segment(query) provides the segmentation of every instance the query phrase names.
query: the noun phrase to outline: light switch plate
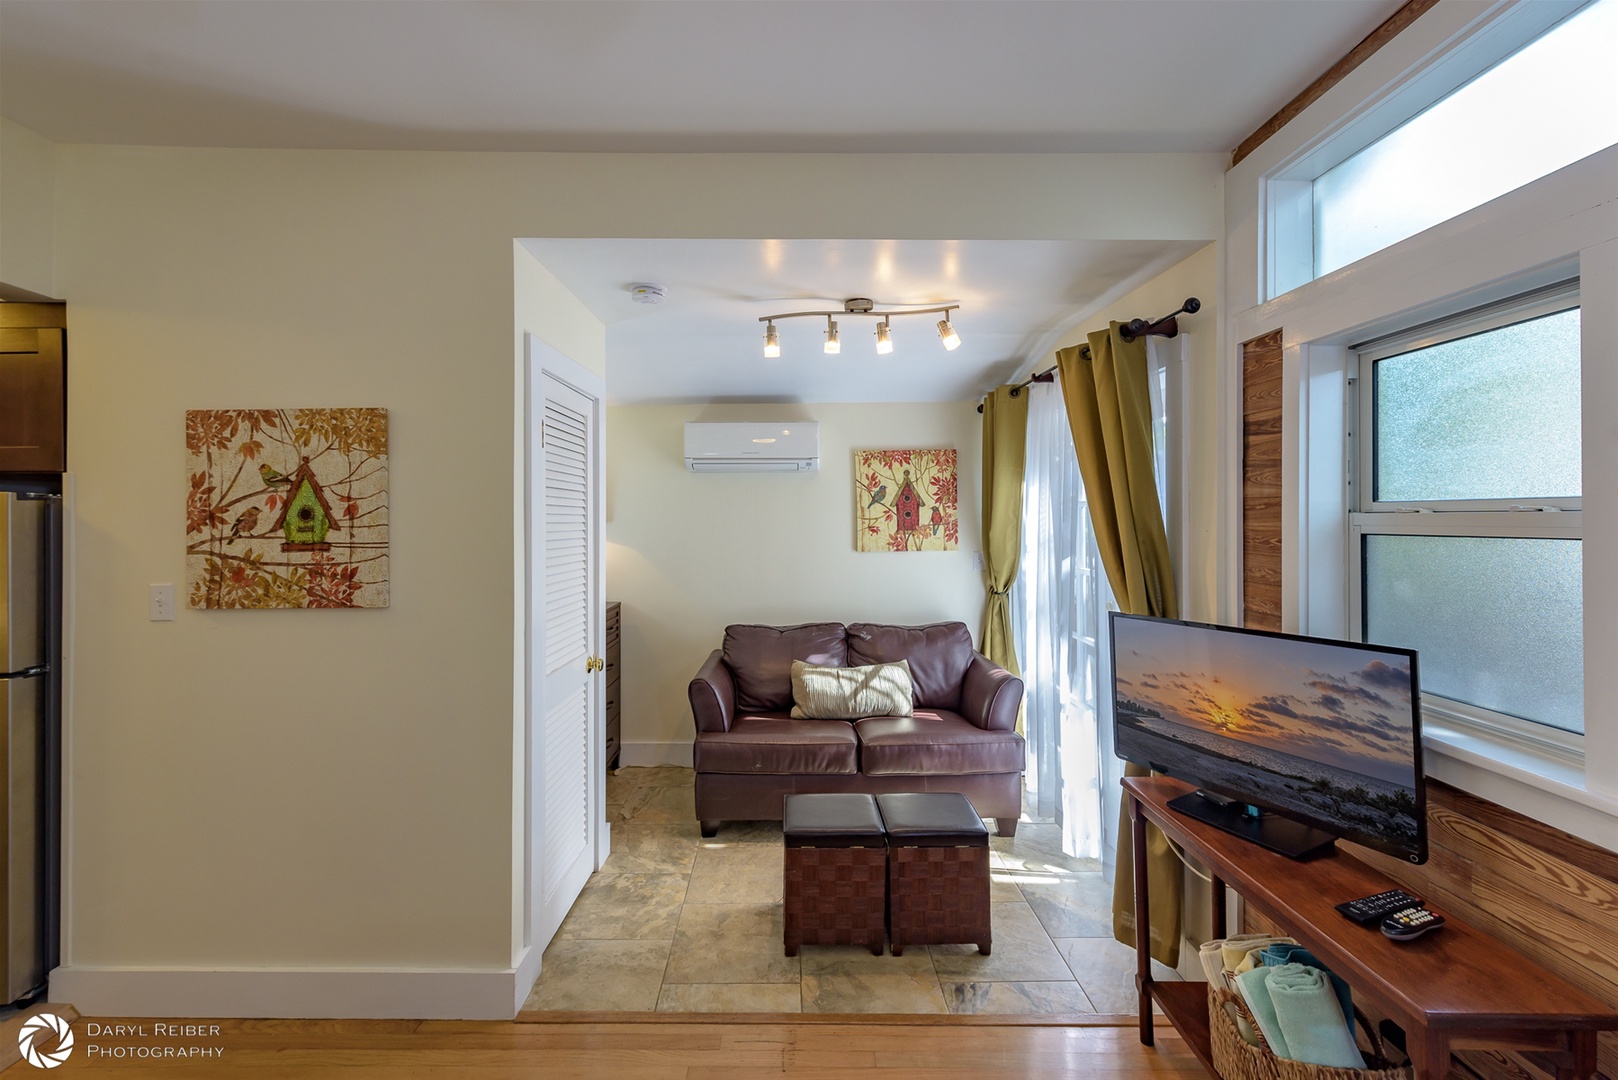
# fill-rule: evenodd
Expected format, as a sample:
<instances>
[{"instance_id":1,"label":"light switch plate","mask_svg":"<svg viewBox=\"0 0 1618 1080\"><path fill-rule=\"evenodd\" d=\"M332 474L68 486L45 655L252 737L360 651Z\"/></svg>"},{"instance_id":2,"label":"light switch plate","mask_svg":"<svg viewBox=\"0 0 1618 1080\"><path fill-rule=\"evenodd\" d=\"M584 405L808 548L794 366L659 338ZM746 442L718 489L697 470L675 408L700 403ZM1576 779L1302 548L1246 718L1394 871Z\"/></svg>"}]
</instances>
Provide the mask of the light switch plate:
<instances>
[{"instance_id":1,"label":"light switch plate","mask_svg":"<svg viewBox=\"0 0 1618 1080\"><path fill-rule=\"evenodd\" d=\"M149 612L149 621L171 621L175 619L174 598L174 587L172 583L150 585Z\"/></svg>"}]
</instances>

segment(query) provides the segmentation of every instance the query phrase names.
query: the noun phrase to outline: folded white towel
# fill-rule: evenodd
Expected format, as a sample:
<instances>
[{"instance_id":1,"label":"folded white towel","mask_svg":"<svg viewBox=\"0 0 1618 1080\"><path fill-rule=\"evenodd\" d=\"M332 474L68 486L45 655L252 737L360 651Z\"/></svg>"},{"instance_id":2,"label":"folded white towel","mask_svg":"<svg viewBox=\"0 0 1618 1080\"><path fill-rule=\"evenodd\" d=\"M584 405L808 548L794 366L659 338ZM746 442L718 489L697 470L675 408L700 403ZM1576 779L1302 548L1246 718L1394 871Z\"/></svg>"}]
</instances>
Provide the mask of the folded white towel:
<instances>
[{"instance_id":1,"label":"folded white towel","mask_svg":"<svg viewBox=\"0 0 1618 1080\"><path fill-rule=\"evenodd\" d=\"M1224 987L1222 949L1224 943L1221 939L1203 943L1199 948L1199 959L1207 981L1212 985Z\"/></svg>"},{"instance_id":2,"label":"folded white towel","mask_svg":"<svg viewBox=\"0 0 1618 1080\"><path fill-rule=\"evenodd\" d=\"M1296 944L1295 940L1289 937L1273 935L1253 934L1231 936L1222 942L1222 959L1225 970L1238 972L1249 969L1256 964L1248 964L1246 968L1242 967L1243 962L1247 960L1250 954L1278 942Z\"/></svg>"}]
</instances>

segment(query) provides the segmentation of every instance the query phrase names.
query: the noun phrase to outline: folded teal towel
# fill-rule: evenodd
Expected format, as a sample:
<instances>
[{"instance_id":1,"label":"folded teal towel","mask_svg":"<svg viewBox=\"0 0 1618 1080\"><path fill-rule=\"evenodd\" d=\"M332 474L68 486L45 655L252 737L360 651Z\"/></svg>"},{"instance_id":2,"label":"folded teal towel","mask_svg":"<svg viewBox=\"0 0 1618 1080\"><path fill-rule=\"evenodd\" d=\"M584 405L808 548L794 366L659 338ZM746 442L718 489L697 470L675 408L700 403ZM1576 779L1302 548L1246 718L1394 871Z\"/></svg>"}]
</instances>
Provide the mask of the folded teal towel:
<instances>
[{"instance_id":1,"label":"folded teal towel","mask_svg":"<svg viewBox=\"0 0 1618 1080\"><path fill-rule=\"evenodd\" d=\"M1345 1030L1341 1008L1324 971L1297 962L1280 966L1255 969L1267 976L1266 984L1277 1025L1284 1034L1288 1052L1283 1055L1303 1062L1333 1067L1365 1069L1365 1062L1350 1033Z\"/></svg>"},{"instance_id":2,"label":"folded teal towel","mask_svg":"<svg viewBox=\"0 0 1618 1080\"><path fill-rule=\"evenodd\" d=\"M1342 1012L1350 1038L1354 1037L1355 1025L1351 991L1349 985L1322 963L1302 945L1278 943L1265 948L1261 954L1263 966L1274 967L1289 963L1299 963L1325 972L1329 978Z\"/></svg>"},{"instance_id":3,"label":"folded teal towel","mask_svg":"<svg viewBox=\"0 0 1618 1080\"><path fill-rule=\"evenodd\" d=\"M1266 967L1257 967L1237 975L1235 979L1237 990L1241 995L1271 1051L1280 1057L1293 1058L1288 1041L1280 1025L1267 981L1270 975L1278 969Z\"/></svg>"}]
</instances>

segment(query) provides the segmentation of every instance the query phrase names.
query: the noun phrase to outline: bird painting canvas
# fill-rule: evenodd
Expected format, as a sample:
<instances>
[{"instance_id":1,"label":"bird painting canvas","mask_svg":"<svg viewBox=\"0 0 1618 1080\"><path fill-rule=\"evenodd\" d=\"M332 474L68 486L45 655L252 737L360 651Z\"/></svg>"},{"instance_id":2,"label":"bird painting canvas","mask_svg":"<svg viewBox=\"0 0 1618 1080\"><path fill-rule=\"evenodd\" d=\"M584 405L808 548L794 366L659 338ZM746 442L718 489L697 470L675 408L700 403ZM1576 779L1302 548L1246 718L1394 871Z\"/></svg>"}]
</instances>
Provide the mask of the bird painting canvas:
<instances>
[{"instance_id":1,"label":"bird painting canvas","mask_svg":"<svg viewBox=\"0 0 1618 1080\"><path fill-rule=\"evenodd\" d=\"M329 408L325 409L224 409L187 411L186 430L188 494L186 504L187 582L190 606L197 609L387 607L389 603L388 425L385 408Z\"/></svg>"},{"instance_id":2,"label":"bird painting canvas","mask_svg":"<svg viewBox=\"0 0 1618 1080\"><path fill-rule=\"evenodd\" d=\"M957 510L957 452L954 448L919 450L868 450L855 452L856 551L867 552L956 551L959 540L959 522Z\"/></svg>"}]
</instances>

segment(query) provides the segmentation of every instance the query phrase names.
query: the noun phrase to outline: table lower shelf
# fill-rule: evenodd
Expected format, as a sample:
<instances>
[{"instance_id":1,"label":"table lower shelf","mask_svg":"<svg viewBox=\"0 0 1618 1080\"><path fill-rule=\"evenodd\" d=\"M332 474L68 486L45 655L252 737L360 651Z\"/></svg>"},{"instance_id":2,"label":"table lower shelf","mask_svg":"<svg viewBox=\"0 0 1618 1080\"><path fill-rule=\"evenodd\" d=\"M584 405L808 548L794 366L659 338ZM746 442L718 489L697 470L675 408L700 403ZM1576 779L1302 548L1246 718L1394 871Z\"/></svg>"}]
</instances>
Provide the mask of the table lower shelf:
<instances>
[{"instance_id":1,"label":"table lower shelf","mask_svg":"<svg viewBox=\"0 0 1618 1080\"><path fill-rule=\"evenodd\" d=\"M1208 1005L1208 985L1201 982L1153 981L1149 984L1149 993L1168 1020L1212 1077L1220 1077L1212 1061Z\"/></svg>"}]
</instances>

